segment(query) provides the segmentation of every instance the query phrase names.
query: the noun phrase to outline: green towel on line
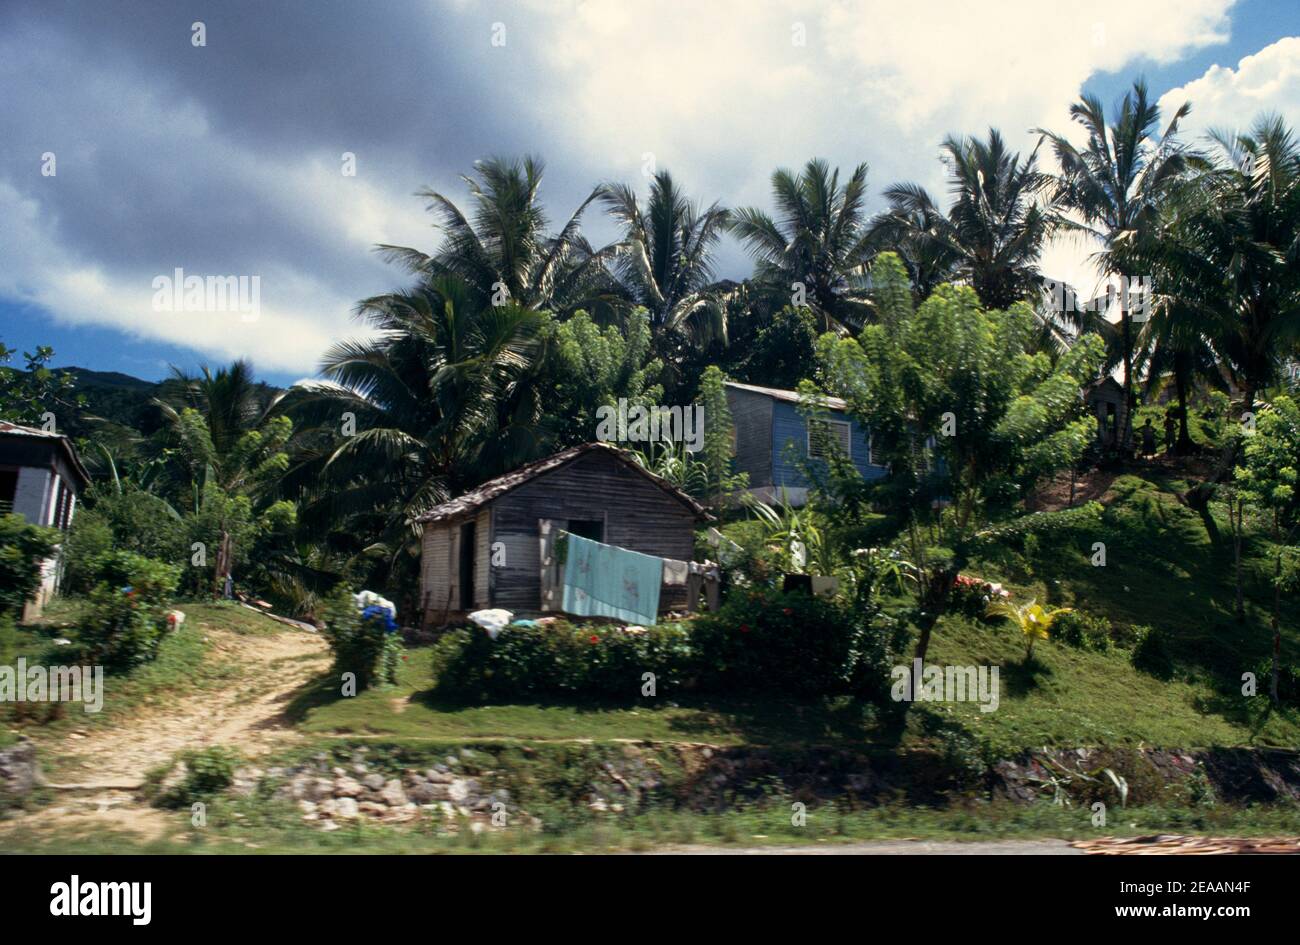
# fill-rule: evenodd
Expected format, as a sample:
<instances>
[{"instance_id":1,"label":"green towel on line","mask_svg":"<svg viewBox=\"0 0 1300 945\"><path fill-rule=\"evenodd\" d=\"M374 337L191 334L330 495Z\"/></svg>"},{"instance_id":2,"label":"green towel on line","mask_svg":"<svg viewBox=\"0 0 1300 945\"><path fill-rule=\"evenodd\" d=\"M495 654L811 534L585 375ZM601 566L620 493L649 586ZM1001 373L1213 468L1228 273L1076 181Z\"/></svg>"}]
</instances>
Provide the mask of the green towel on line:
<instances>
[{"instance_id":1,"label":"green towel on line","mask_svg":"<svg viewBox=\"0 0 1300 945\"><path fill-rule=\"evenodd\" d=\"M654 624L657 620L664 559L600 543L570 534L567 538L567 553L564 566L562 607L565 612L578 616L604 616L633 623Z\"/></svg>"}]
</instances>

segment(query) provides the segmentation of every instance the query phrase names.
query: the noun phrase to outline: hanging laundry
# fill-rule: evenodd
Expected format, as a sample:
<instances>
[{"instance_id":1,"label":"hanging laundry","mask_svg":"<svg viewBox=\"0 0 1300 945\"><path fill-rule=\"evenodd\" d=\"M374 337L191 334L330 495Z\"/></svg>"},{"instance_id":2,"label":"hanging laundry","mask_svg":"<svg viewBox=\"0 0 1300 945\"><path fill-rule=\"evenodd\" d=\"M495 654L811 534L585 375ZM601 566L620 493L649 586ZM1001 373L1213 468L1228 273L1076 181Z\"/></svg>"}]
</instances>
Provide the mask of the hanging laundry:
<instances>
[{"instance_id":1,"label":"hanging laundry","mask_svg":"<svg viewBox=\"0 0 1300 945\"><path fill-rule=\"evenodd\" d=\"M661 584L664 571L664 559L642 554L568 534L563 581L563 611L578 616L606 616L632 623L653 624L657 619Z\"/></svg>"},{"instance_id":2,"label":"hanging laundry","mask_svg":"<svg viewBox=\"0 0 1300 945\"><path fill-rule=\"evenodd\" d=\"M687 584L689 573L689 562L664 558L663 563L663 584L673 586L683 586Z\"/></svg>"}]
</instances>

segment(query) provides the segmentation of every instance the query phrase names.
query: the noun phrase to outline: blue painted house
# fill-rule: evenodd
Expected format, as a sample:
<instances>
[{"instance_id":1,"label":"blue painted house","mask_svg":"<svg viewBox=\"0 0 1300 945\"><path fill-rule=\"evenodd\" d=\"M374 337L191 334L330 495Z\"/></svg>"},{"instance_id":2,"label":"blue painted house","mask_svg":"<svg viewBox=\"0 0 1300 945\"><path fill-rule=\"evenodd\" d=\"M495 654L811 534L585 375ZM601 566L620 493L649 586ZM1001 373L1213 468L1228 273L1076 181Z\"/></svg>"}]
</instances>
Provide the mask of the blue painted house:
<instances>
[{"instance_id":1,"label":"blue painted house","mask_svg":"<svg viewBox=\"0 0 1300 945\"><path fill-rule=\"evenodd\" d=\"M780 501L783 490L791 505L806 504L809 485L798 464L816 449L809 432L807 419L798 412L799 395L796 391L763 387L728 381L726 385L729 409L732 415L737 471L748 473L750 492L767 502ZM845 403L837 398L827 398L829 434L866 479L878 479L888 474L885 467L874 462L869 431L847 414Z\"/></svg>"}]
</instances>

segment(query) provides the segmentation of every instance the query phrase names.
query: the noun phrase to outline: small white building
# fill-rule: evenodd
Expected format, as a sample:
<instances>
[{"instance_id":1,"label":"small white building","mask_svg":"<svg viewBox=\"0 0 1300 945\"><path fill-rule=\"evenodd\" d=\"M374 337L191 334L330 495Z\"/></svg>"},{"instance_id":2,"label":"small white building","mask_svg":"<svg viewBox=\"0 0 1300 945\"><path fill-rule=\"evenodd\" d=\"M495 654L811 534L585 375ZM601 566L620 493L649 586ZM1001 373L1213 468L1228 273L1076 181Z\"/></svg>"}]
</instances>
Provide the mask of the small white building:
<instances>
[{"instance_id":1,"label":"small white building","mask_svg":"<svg viewBox=\"0 0 1300 945\"><path fill-rule=\"evenodd\" d=\"M78 496L91 481L70 440L63 435L0 420L0 514L17 513L29 522L66 531L72 522ZM58 556L44 562L42 582L36 597L28 606L25 616L31 616L40 611L58 588Z\"/></svg>"}]
</instances>

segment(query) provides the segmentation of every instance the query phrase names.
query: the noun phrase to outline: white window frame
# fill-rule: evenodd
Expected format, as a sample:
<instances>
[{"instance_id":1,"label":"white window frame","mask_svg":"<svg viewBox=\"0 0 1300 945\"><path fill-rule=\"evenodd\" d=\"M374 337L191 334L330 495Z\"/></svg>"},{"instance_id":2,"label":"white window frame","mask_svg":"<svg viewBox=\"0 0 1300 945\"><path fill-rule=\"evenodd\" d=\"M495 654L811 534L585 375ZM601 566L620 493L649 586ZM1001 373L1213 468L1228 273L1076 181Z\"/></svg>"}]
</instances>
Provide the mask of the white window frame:
<instances>
[{"instance_id":1,"label":"white window frame","mask_svg":"<svg viewBox=\"0 0 1300 945\"><path fill-rule=\"evenodd\" d=\"M847 431L844 438L846 445L846 455L850 462L853 458L853 448L852 423L848 421L814 418L807 421L806 437L807 441L806 448L809 459L822 459L826 458L814 453L811 435L813 423L824 423L828 425L836 425L844 427Z\"/></svg>"}]
</instances>

